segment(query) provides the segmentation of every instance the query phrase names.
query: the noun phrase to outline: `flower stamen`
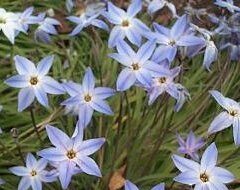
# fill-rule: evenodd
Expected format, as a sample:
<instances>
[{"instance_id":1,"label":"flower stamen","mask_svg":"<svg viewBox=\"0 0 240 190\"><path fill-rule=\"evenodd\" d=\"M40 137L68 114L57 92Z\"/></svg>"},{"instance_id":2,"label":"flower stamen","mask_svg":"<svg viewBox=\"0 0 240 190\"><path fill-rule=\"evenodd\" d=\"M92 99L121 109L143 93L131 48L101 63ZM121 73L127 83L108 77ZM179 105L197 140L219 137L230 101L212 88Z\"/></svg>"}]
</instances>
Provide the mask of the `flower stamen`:
<instances>
[{"instance_id":1,"label":"flower stamen","mask_svg":"<svg viewBox=\"0 0 240 190\"><path fill-rule=\"evenodd\" d=\"M231 116L235 116L239 113L235 110L229 110L229 113Z\"/></svg>"},{"instance_id":2,"label":"flower stamen","mask_svg":"<svg viewBox=\"0 0 240 190\"><path fill-rule=\"evenodd\" d=\"M160 77L159 79L158 77L158 81L161 85L162 84L166 82L166 77Z\"/></svg>"},{"instance_id":3,"label":"flower stamen","mask_svg":"<svg viewBox=\"0 0 240 190\"><path fill-rule=\"evenodd\" d=\"M30 80L30 84L33 85L37 85L38 81L38 78L36 77L31 77Z\"/></svg>"},{"instance_id":4,"label":"flower stamen","mask_svg":"<svg viewBox=\"0 0 240 190\"><path fill-rule=\"evenodd\" d=\"M30 173L31 176L33 177L37 175L37 172L34 170L33 169Z\"/></svg>"},{"instance_id":5,"label":"flower stamen","mask_svg":"<svg viewBox=\"0 0 240 190\"><path fill-rule=\"evenodd\" d=\"M139 64L137 63L135 63L131 65L133 70L139 70L140 68Z\"/></svg>"},{"instance_id":6,"label":"flower stamen","mask_svg":"<svg viewBox=\"0 0 240 190\"><path fill-rule=\"evenodd\" d=\"M123 20L122 23L123 28L124 27L128 27L130 24L128 20Z\"/></svg>"},{"instance_id":7,"label":"flower stamen","mask_svg":"<svg viewBox=\"0 0 240 190\"><path fill-rule=\"evenodd\" d=\"M72 149L68 151L67 154L66 154L69 159L74 159L76 156L76 152Z\"/></svg>"},{"instance_id":8,"label":"flower stamen","mask_svg":"<svg viewBox=\"0 0 240 190\"><path fill-rule=\"evenodd\" d=\"M92 97L88 94L84 96L84 100L87 102L90 102L92 99Z\"/></svg>"},{"instance_id":9,"label":"flower stamen","mask_svg":"<svg viewBox=\"0 0 240 190\"><path fill-rule=\"evenodd\" d=\"M205 183L209 181L209 179L208 175L205 174L207 173L204 173L200 175L200 177L201 181Z\"/></svg>"}]
</instances>

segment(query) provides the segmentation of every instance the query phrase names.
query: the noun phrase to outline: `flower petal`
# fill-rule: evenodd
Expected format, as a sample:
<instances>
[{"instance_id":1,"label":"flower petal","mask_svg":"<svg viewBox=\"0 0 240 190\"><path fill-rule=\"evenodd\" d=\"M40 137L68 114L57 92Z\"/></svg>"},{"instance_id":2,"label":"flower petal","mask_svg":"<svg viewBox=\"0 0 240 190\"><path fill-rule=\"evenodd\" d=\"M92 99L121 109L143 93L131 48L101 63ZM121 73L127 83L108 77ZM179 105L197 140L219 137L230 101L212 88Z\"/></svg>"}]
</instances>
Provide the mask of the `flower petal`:
<instances>
[{"instance_id":1,"label":"flower petal","mask_svg":"<svg viewBox=\"0 0 240 190\"><path fill-rule=\"evenodd\" d=\"M218 181L222 183L229 183L235 180L235 178L233 174L227 170L219 167L215 167L212 171L212 176L213 174L215 179L216 177L216 181Z\"/></svg>"},{"instance_id":2,"label":"flower petal","mask_svg":"<svg viewBox=\"0 0 240 190\"><path fill-rule=\"evenodd\" d=\"M131 69L126 68L122 70L118 77L117 82L117 90L120 91L124 91L128 89L136 82L136 78L135 75Z\"/></svg>"},{"instance_id":3,"label":"flower petal","mask_svg":"<svg viewBox=\"0 0 240 190\"><path fill-rule=\"evenodd\" d=\"M124 186L125 190L139 190L137 186L128 180L126 180Z\"/></svg>"},{"instance_id":4,"label":"flower petal","mask_svg":"<svg viewBox=\"0 0 240 190\"><path fill-rule=\"evenodd\" d=\"M57 81L52 78L48 76L44 76L43 79L42 77L43 83L41 84L45 92L46 92L50 94L63 94L65 91L61 84L57 82Z\"/></svg>"},{"instance_id":5,"label":"flower petal","mask_svg":"<svg viewBox=\"0 0 240 190\"><path fill-rule=\"evenodd\" d=\"M240 118L238 117L234 117L233 122L233 129L234 141L237 146L240 145Z\"/></svg>"},{"instance_id":6,"label":"flower petal","mask_svg":"<svg viewBox=\"0 0 240 190\"><path fill-rule=\"evenodd\" d=\"M33 178L29 181L31 181L32 190L42 190L42 183L39 178L35 177L36 178Z\"/></svg>"},{"instance_id":7,"label":"flower petal","mask_svg":"<svg viewBox=\"0 0 240 190\"><path fill-rule=\"evenodd\" d=\"M46 93L41 85L38 85L38 86L34 88L34 92L37 99L39 103L46 107L50 106L48 104L48 98Z\"/></svg>"},{"instance_id":8,"label":"flower petal","mask_svg":"<svg viewBox=\"0 0 240 190\"><path fill-rule=\"evenodd\" d=\"M98 166L95 161L91 158L87 156L81 155L81 156L77 161L78 166L80 167L82 171L90 175L99 176L97 177L102 177L101 172Z\"/></svg>"},{"instance_id":9,"label":"flower petal","mask_svg":"<svg viewBox=\"0 0 240 190\"><path fill-rule=\"evenodd\" d=\"M28 87L29 83L29 77L25 75L16 75L14 76L13 76L9 78L6 80L5 81L6 84L12 87L21 88L23 88Z\"/></svg>"},{"instance_id":10,"label":"flower petal","mask_svg":"<svg viewBox=\"0 0 240 190\"><path fill-rule=\"evenodd\" d=\"M18 95L18 111L20 112L24 110L26 108L34 101L35 95L33 88L29 87L21 89Z\"/></svg>"},{"instance_id":11,"label":"flower petal","mask_svg":"<svg viewBox=\"0 0 240 190\"><path fill-rule=\"evenodd\" d=\"M36 158L32 155L34 154L28 153L26 159L26 167L30 169L33 169L31 168L35 167L36 163L37 165L37 161Z\"/></svg>"},{"instance_id":12,"label":"flower petal","mask_svg":"<svg viewBox=\"0 0 240 190\"><path fill-rule=\"evenodd\" d=\"M91 107L95 110L102 113L109 115L113 115L114 114L110 107L106 102L106 101L99 99L94 98L91 103Z\"/></svg>"},{"instance_id":13,"label":"flower petal","mask_svg":"<svg viewBox=\"0 0 240 190\"><path fill-rule=\"evenodd\" d=\"M35 63L33 63L29 60L24 57L17 55L14 57L15 65L17 70L20 75L32 74L36 74L36 68L34 64Z\"/></svg>"},{"instance_id":14,"label":"flower petal","mask_svg":"<svg viewBox=\"0 0 240 190\"><path fill-rule=\"evenodd\" d=\"M87 155L87 156L92 154L96 152L96 151L100 149L105 142L105 138L99 138L95 139L91 139L83 141L78 148L77 148L81 155Z\"/></svg>"},{"instance_id":15,"label":"flower petal","mask_svg":"<svg viewBox=\"0 0 240 190\"><path fill-rule=\"evenodd\" d=\"M212 121L208 130L208 134L216 133L216 132L220 131L229 127L233 124L233 120L230 115L226 112L222 112L216 117L215 117L213 121Z\"/></svg>"},{"instance_id":16,"label":"flower petal","mask_svg":"<svg viewBox=\"0 0 240 190\"><path fill-rule=\"evenodd\" d=\"M139 60L139 63L145 63L145 61L147 61L151 56L152 55L154 50L155 50L156 45L155 41L150 41L149 39L149 41L142 45L139 49L136 55L138 60Z\"/></svg>"},{"instance_id":17,"label":"flower petal","mask_svg":"<svg viewBox=\"0 0 240 190\"><path fill-rule=\"evenodd\" d=\"M59 178L63 189L67 189L67 188L69 185L71 181L72 176L74 172L74 169L76 165L74 162L69 161L65 161L65 162L60 163L59 168Z\"/></svg>"},{"instance_id":18,"label":"flower petal","mask_svg":"<svg viewBox=\"0 0 240 190\"><path fill-rule=\"evenodd\" d=\"M97 95L97 98L104 99L108 98L109 97L114 95L115 94L115 90L110 88L104 87L98 87L94 89L94 93L96 97Z\"/></svg>"},{"instance_id":19,"label":"flower petal","mask_svg":"<svg viewBox=\"0 0 240 190\"><path fill-rule=\"evenodd\" d=\"M83 104L79 109L79 121L84 125L82 126L87 126L91 120L93 113L94 110L93 109L90 105L86 104Z\"/></svg>"},{"instance_id":20,"label":"flower petal","mask_svg":"<svg viewBox=\"0 0 240 190\"><path fill-rule=\"evenodd\" d=\"M189 170L191 171L186 171L180 174L176 177L174 178L174 182L175 181L185 184L192 185L200 182L200 180L198 172L194 171L193 171Z\"/></svg>"},{"instance_id":21,"label":"flower petal","mask_svg":"<svg viewBox=\"0 0 240 190\"><path fill-rule=\"evenodd\" d=\"M38 152L37 151L37 155L42 157L46 159L47 160L55 162L59 162L64 160L66 159L66 155L63 152L63 151L56 148L50 147L52 148L47 148L42 150Z\"/></svg>"},{"instance_id":22,"label":"flower petal","mask_svg":"<svg viewBox=\"0 0 240 190\"><path fill-rule=\"evenodd\" d=\"M127 10L127 13L129 17L133 17L137 15L136 14L142 9L142 0L133 0L131 4L129 6Z\"/></svg>"},{"instance_id":23,"label":"flower petal","mask_svg":"<svg viewBox=\"0 0 240 190\"><path fill-rule=\"evenodd\" d=\"M23 177L20 181L18 186L18 190L25 190L29 189L30 185L31 187L31 182L30 177Z\"/></svg>"},{"instance_id":24,"label":"flower petal","mask_svg":"<svg viewBox=\"0 0 240 190\"><path fill-rule=\"evenodd\" d=\"M49 138L49 139L53 145L61 149L67 150L65 149L67 149L66 145L69 140L70 142L70 139L64 132L57 128L49 125L46 125L46 128L47 134Z\"/></svg>"},{"instance_id":25,"label":"flower petal","mask_svg":"<svg viewBox=\"0 0 240 190\"><path fill-rule=\"evenodd\" d=\"M92 71L90 67L86 70L83 80L82 85L84 92L90 92L94 89L95 83L95 79Z\"/></svg>"},{"instance_id":26,"label":"flower petal","mask_svg":"<svg viewBox=\"0 0 240 190\"><path fill-rule=\"evenodd\" d=\"M49 71L53 63L54 58L53 54L52 56L48 56L44 58L38 63L37 68L37 73L42 76L46 75Z\"/></svg>"},{"instance_id":27,"label":"flower petal","mask_svg":"<svg viewBox=\"0 0 240 190\"><path fill-rule=\"evenodd\" d=\"M30 174L30 170L28 168L21 166L15 166L17 167L12 167L8 169L14 174L18 176L29 176Z\"/></svg>"},{"instance_id":28,"label":"flower petal","mask_svg":"<svg viewBox=\"0 0 240 190\"><path fill-rule=\"evenodd\" d=\"M216 143L212 143L212 144L208 146L208 147L204 152L202 156L201 163L201 171L211 170L211 168L215 167L217 162L218 152L217 148L215 144Z\"/></svg>"},{"instance_id":29,"label":"flower petal","mask_svg":"<svg viewBox=\"0 0 240 190\"><path fill-rule=\"evenodd\" d=\"M173 155L172 158L173 161L176 167L182 172L189 171L190 169L190 171L194 170L195 171L199 171L200 167L200 165L198 163L188 159L184 158L181 157L177 155Z\"/></svg>"}]
</instances>

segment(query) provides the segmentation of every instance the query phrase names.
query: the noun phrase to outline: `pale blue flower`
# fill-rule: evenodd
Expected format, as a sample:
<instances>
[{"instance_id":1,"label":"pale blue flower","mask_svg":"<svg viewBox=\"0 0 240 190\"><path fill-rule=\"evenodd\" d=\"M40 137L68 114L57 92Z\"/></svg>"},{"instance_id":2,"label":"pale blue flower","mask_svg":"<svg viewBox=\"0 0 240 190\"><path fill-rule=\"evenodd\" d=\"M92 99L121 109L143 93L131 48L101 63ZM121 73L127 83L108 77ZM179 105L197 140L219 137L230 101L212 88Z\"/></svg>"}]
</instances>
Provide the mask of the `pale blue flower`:
<instances>
[{"instance_id":1,"label":"pale blue flower","mask_svg":"<svg viewBox=\"0 0 240 190\"><path fill-rule=\"evenodd\" d=\"M26 159L26 167L22 166L11 167L9 170L14 174L18 176L21 176L22 178L18 186L18 190L26 190L30 188L30 187L34 190L42 190L42 182L52 182L58 179L57 178L55 175L49 175L49 171L46 170L46 167L48 162L44 159L43 158L38 160L38 162L35 158L31 153L28 153Z\"/></svg>"},{"instance_id":2,"label":"pale blue flower","mask_svg":"<svg viewBox=\"0 0 240 190\"><path fill-rule=\"evenodd\" d=\"M126 11L123 10L117 7L110 2L108 2L108 6L107 11L102 15L105 16L109 21L109 22L115 25L112 30L109 37L108 46L112 48L116 46L116 45L119 40L123 40L125 37L133 44L139 46L141 45L142 37L142 36L145 32L149 31L149 29L145 24L135 17L137 14L142 8L142 0L133 0Z\"/></svg>"},{"instance_id":3,"label":"pale blue flower","mask_svg":"<svg viewBox=\"0 0 240 190\"><path fill-rule=\"evenodd\" d=\"M236 145L240 145L240 104L237 102L229 98L225 97L219 92L215 90L211 90L210 93L222 108L224 108L225 111L221 112L212 122L208 130L208 134L212 134L225 129L231 126L233 126L233 131L234 141Z\"/></svg>"},{"instance_id":4,"label":"pale blue flower","mask_svg":"<svg viewBox=\"0 0 240 190\"><path fill-rule=\"evenodd\" d=\"M178 19L172 27L173 28L169 29L163 26L156 23L152 24L155 30L155 32L149 32L145 33L145 36L149 39L156 39L156 43L159 44L153 55L152 60L158 60L158 62L163 61L161 60L168 59L171 63L177 54L178 47L188 47L193 46L200 45L205 43L204 40L199 37L195 36L194 33L190 32L189 29L189 25L186 14L184 15L179 18Z\"/></svg>"},{"instance_id":5,"label":"pale blue flower","mask_svg":"<svg viewBox=\"0 0 240 190\"><path fill-rule=\"evenodd\" d=\"M149 99L148 103L149 105L153 104L160 95L166 92L167 93L172 97L177 100L177 102L175 106L175 111L179 111L183 105L187 97L190 96L188 92L185 87L184 87L180 84L174 82L175 77L177 77L179 73L181 68L180 67L176 67L172 69L170 69L170 63L167 59L163 61L158 64L165 70L169 72L169 75L160 75L153 77L152 76L151 85L149 86L143 86L148 93Z\"/></svg>"},{"instance_id":6,"label":"pale blue flower","mask_svg":"<svg viewBox=\"0 0 240 190\"><path fill-rule=\"evenodd\" d=\"M109 55L111 57L120 63L125 67L121 72L118 77L117 82L117 90L122 91L124 91L128 89L137 82L138 82L147 87L151 86L152 77L165 76L167 76L171 73L166 69L164 68L160 65L152 61L150 61L150 58L155 48L155 42L153 41L149 41L144 44L139 48L137 52L134 51L125 41L122 40L118 41L117 46L118 53L113 53Z\"/></svg>"},{"instance_id":7,"label":"pale blue flower","mask_svg":"<svg viewBox=\"0 0 240 190\"><path fill-rule=\"evenodd\" d=\"M17 14L19 15L18 17L18 21L20 25L21 29L22 27L22 32L23 32L27 33L30 24L37 24L43 21L41 17L37 16L33 16L32 13L33 15L34 8L32 7L27 8L24 12Z\"/></svg>"},{"instance_id":8,"label":"pale blue flower","mask_svg":"<svg viewBox=\"0 0 240 190\"><path fill-rule=\"evenodd\" d=\"M50 43L51 41L51 35L57 35L58 33L55 27L58 26L62 25L61 24L59 21L53 18L48 17L44 17L47 15L44 13L42 13L38 15L38 18L43 20L43 21L38 23L39 25L35 32L35 39L38 40L39 40L45 43Z\"/></svg>"},{"instance_id":9,"label":"pale blue flower","mask_svg":"<svg viewBox=\"0 0 240 190\"><path fill-rule=\"evenodd\" d=\"M195 185L193 190L228 190L227 186L224 184L232 182L235 178L233 174L227 170L216 166L217 163L218 151L216 147L215 143L212 143L205 151L202 156L201 161L200 163L191 160L175 155L172 156L173 161L175 165L181 172L178 176L173 179L176 181L185 184L192 185L190 186Z\"/></svg>"},{"instance_id":10,"label":"pale blue flower","mask_svg":"<svg viewBox=\"0 0 240 190\"><path fill-rule=\"evenodd\" d=\"M175 5L167 0L151 0L153 1L149 2L148 9L147 9L149 14L152 15L156 12L164 8L165 7L167 7L172 13L173 17L178 17L176 12L176 8Z\"/></svg>"},{"instance_id":11,"label":"pale blue flower","mask_svg":"<svg viewBox=\"0 0 240 190\"><path fill-rule=\"evenodd\" d=\"M114 89L103 87L96 87L95 89L95 79L93 74L91 68L88 68L84 76L83 81L81 85L73 82L68 82L63 85L67 92L71 97L63 102L62 105L64 105L68 107L69 106L74 109L74 113L78 111L79 121L86 127L91 120L94 110L109 115L113 115L113 112L110 107L105 100L107 98L114 95L115 93Z\"/></svg>"},{"instance_id":12,"label":"pale blue flower","mask_svg":"<svg viewBox=\"0 0 240 190\"><path fill-rule=\"evenodd\" d=\"M178 151L179 153L184 154L189 156L193 159L195 160L199 160L198 150L202 148L205 144L203 138L196 138L196 137L192 131L188 134L188 135L185 141L179 134L177 134L177 138L179 146Z\"/></svg>"},{"instance_id":13,"label":"pale blue flower","mask_svg":"<svg viewBox=\"0 0 240 190\"><path fill-rule=\"evenodd\" d=\"M7 12L5 9L1 8L0 9L0 31L4 32L3 33L8 39L12 44L14 44L16 35L18 32L22 30L22 29L18 22L18 15L11 12Z\"/></svg>"},{"instance_id":14,"label":"pale blue flower","mask_svg":"<svg viewBox=\"0 0 240 190\"><path fill-rule=\"evenodd\" d=\"M82 29L83 29L91 25L92 25L105 30L108 31L109 29L107 24L101 20L97 18L99 15L100 14L96 14L94 15L89 17L84 14L79 17L74 16L70 16L66 18L72 22L76 23L77 25L70 34L70 36L72 36L76 35L82 31Z\"/></svg>"},{"instance_id":15,"label":"pale blue flower","mask_svg":"<svg viewBox=\"0 0 240 190\"><path fill-rule=\"evenodd\" d=\"M105 141L105 138L100 138L85 140L83 140L83 127L79 127L80 123L79 122L75 128L79 130L76 136L71 138L64 133L60 130L52 126L48 125L46 127L47 133L49 138L51 142L55 147L51 147L40 151L37 154L42 157L49 161L54 162L58 162L59 164L58 173L59 171L59 178L63 189L67 189L68 186L75 171L77 166L85 173L96 176L100 177L102 176L100 170L95 161L91 158L89 156L101 148Z\"/></svg>"},{"instance_id":16,"label":"pale blue flower","mask_svg":"<svg viewBox=\"0 0 240 190\"><path fill-rule=\"evenodd\" d=\"M13 76L6 80L5 79L5 83L12 87L21 88L21 89L18 95L18 111L22 111L28 107L32 103L36 97L39 103L48 108L48 100L47 93L52 94L62 94L65 92L61 85L56 81L52 78L47 75L51 67L53 62L54 56L48 56L44 58L38 63L37 67L35 67L34 63L24 57L18 55L14 57L15 65L18 75Z\"/></svg>"},{"instance_id":17,"label":"pale blue flower","mask_svg":"<svg viewBox=\"0 0 240 190\"><path fill-rule=\"evenodd\" d=\"M227 9L232 13L234 13L236 10L237 12L240 11L240 8L237 6L235 6L233 0L225 0L227 1L223 0L215 0L217 1L213 4L215 4L219 6Z\"/></svg>"},{"instance_id":18,"label":"pale blue flower","mask_svg":"<svg viewBox=\"0 0 240 190\"><path fill-rule=\"evenodd\" d=\"M125 190L139 190L137 186L128 180L126 180L124 186ZM151 190L164 190L165 189L164 186L166 186L162 183L160 184L159 184L153 187Z\"/></svg>"}]
</instances>

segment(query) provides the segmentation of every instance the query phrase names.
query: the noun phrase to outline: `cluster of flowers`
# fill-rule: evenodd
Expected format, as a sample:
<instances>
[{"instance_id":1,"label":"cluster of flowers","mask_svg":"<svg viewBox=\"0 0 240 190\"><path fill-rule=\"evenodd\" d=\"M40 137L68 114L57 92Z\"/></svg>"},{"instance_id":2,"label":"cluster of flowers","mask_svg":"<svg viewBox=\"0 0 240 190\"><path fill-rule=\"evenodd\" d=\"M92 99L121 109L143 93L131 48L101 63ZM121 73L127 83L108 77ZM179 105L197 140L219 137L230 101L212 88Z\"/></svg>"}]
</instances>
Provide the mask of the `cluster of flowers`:
<instances>
[{"instance_id":1,"label":"cluster of flowers","mask_svg":"<svg viewBox=\"0 0 240 190\"><path fill-rule=\"evenodd\" d=\"M152 14L166 5L178 19L170 29L153 22L153 31L135 16L142 10L142 0L133 0L126 11L117 7L109 1L106 9L101 3L88 7L80 17L71 16L66 19L78 24L69 35L74 36L81 32L86 27L92 25L110 32L108 43L108 47L114 49L115 53L108 54L112 58L124 66L118 77L115 89L104 87L95 87L95 79L91 68L87 68L81 85L72 81L61 84L47 75L53 63L54 56L47 56L36 65L26 58L18 55L14 56L15 66L18 74L7 79L5 83L12 87L21 88L18 97L18 111L22 111L31 105L36 97L39 103L45 107L49 106L47 94L63 94L67 92L70 97L61 103L70 112L79 116L75 131L71 137L53 126L47 125L46 130L49 138L54 147L41 150L36 154L42 158L38 162L32 154L28 154L26 160L26 167L20 166L10 168L10 172L23 177L19 184L18 190L27 189L31 186L34 190L42 190L42 182L52 182L59 178L63 189L67 188L73 175L83 173L101 177L101 172L94 160L88 156L101 148L106 139L102 138L83 140L83 131L88 125L92 118L94 110L109 115L114 113L105 100L118 92L126 91L134 85L142 88L146 91L149 98L149 105L153 103L160 95L166 92L177 101L174 110L179 111L185 102L190 96L186 88L174 80L180 74L181 67L172 67L172 63L176 57L193 56L205 49L203 65L209 70L212 62L216 60L218 51L212 39L214 33L190 23L187 15L178 16L173 4L163 0L145 1L148 6L148 12ZM179 152L189 156L192 160L175 155L172 158L175 165L182 173L173 180L190 185L195 185L194 190L221 190L228 189L224 184L231 182L235 179L231 173L224 169L216 167L217 157L217 149L214 142L204 152L199 165L199 158L197 151L205 145L204 141L195 137L192 131L185 142L178 134L178 141L180 145ZM28 8L22 13L10 13L1 8L0 13L0 27L8 39L13 43L19 32L27 33L30 24L39 24L36 33L38 37L50 39L50 34L57 34L56 25L61 25L58 21L52 18L45 17L45 13L33 16L33 8ZM240 145L240 105L233 100L226 98L218 91L209 92L225 110L214 119L209 128L209 134L215 133L233 125L234 131L234 140L236 145ZM219 25L218 31L227 31L223 35L231 35L233 31L239 33L239 29L228 26L228 20L218 19ZM238 7L234 6L232 1L218 1L216 3L232 12L239 11ZM232 58L240 55L238 44L230 45ZM137 190L138 188L126 179L125 190ZM152 190L164 190L164 184L156 185ZM68 0L66 4L70 12L73 6L74 2ZM106 18L111 24L110 28L101 18ZM233 15L229 20L234 20L237 15ZM54 169L50 170L45 166L49 165Z\"/></svg>"}]
</instances>

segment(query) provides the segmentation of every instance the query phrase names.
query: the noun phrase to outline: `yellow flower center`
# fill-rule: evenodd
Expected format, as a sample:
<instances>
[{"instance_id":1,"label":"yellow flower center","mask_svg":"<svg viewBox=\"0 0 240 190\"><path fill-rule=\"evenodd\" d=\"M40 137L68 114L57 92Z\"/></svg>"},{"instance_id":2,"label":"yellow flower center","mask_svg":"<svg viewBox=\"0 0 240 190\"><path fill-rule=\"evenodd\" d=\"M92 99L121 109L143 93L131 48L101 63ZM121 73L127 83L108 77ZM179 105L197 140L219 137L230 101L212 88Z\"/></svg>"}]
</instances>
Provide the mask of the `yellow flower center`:
<instances>
[{"instance_id":1,"label":"yellow flower center","mask_svg":"<svg viewBox=\"0 0 240 190\"><path fill-rule=\"evenodd\" d=\"M231 116L235 116L239 113L235 110L229 110L229 113Z\"/></svg>"},{"instance_id":2,"label":"yellow flower center","mask_svg":"<svg viewBox=\"0 0 240 190\"><path fill-rule=\"evenodd\" d=\"M140 68L139 64L138 63L134 63L133 65L132 63L132 69L135 70L139 70Z\"/></svg>"},{"instance_id":3,"label":"yellow flower center","mask_svg":"<svg viewBox=\"0 0 240 190\"><path fill-rule=\"evenodd\" d=\"M92 99L92 97L88 94L84 96L84 100L87 102L90 102Z\"/></svg>"},{"instance_id":4,"label":"yellow flower center","mask_svg":"<svg viewBox=\"0 0 240 190\"><path fill-rule=\"evenodd\" d=\"M176 41L174 40L170 40L168 43L168 45L174 46L176 43Z\"/></svg>"},{"instance_id":5,"label":"yellow flower center","mask_svg":"<svg viewBox=\"0 0 240 190\"><path fill-rule=\"evenodd\" d=\"M209 179L208 175L207 175L204 173L200 175L200 177L201 181L205 183L209 181Z\"/></svg>"},{"instance_id":6,"label":"yellow flower center","mask_svg":"<svg viewBox=\"0 0 240 190\"><path fill-rule=\"evenodd\" d=\"M158 77L158 81L161 85L162 84L166 82L166 77L160 77L159 79Z\"/></svg>"},{"instance_id":7,"label":"yellow flower center","mask_svg":"<svg viewBox=\"0 0 240 190\"><path fill-rule=\"evenodd\" d=\"M38 81L38 78L36 77L31 77L30 80L30 84L33 85L37 85Z\"/></svg>"},{"instance_id":8,"label":"yellow flower center","mask_svg":"<svg viewBox=\"0 0 240 190\"><path fill-rule=\"evenodd\" d=\"M72 149L67 152L67 157L70 159L74 159L76 156L76 152Z\"/></svg>"},{"instance_id":9,"label":"yellow flower center","mask_svg":"<svg viewBox=\"0 0 240 190\"><path fill-rule=\"evenodd\" d=\"M36 176L37 174L38 173L34 170L32 170L30 174L32 177Z\"/></svg>"},{"instance_id":10,"label":"yellow flower center","mask_svg":"<svg viewBox=\"0 0 240 190\"><path fill-rule=\"evenodd\" d=\"M123 20L122 23L123 28L124 27L128 27L130 24L128 20Z\"/></svg>"}]
</instances>

